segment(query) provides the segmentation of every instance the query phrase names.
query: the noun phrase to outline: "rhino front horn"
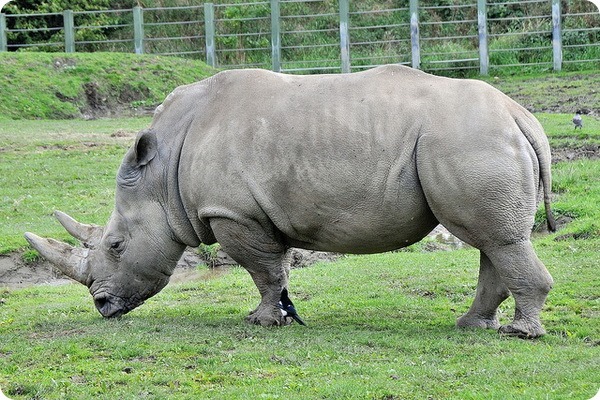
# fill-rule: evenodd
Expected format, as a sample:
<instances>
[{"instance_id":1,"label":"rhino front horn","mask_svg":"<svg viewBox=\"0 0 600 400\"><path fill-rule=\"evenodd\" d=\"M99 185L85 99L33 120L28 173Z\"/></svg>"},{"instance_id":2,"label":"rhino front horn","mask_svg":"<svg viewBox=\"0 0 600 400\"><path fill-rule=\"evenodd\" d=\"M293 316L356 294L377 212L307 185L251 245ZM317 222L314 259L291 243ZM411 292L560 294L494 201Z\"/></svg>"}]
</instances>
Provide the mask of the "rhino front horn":
<instances>
[{"instance_id":1,"label":"rhino front horn","mask_svg":"<svg viewBox=\"0 0 600 400\"><path fill-rule=\"evenodd\" d=\"M100 242L103 232L103 228L99 226L80 223L65 213L60 211L55 211L54 215L64 228L74 237L90 247L94 247Z\"/></svg>"},{"instance_id":2,"label":"rhino front horn","mask_svg":"<svg viewBox=\"0 0 600 400\"><path fill-rule=\"evenodd\" d=\"M51 239L42 238L32 233L28 232L24 236L31 246L37 250L40 254L54 265L67 276L87 286L89 275L87 260L89 249L85 248L76 248L64 243Z\"/></svg>"}]
</instances>

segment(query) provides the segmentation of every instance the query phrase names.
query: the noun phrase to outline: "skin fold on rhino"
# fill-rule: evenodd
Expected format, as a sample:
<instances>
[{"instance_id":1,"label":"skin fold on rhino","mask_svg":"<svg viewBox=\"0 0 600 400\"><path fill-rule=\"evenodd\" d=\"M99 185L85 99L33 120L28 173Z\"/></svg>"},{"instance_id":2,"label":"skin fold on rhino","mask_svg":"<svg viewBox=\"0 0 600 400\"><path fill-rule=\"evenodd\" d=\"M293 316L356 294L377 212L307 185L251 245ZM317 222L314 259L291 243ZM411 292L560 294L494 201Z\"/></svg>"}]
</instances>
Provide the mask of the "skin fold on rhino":
<instances>
[{"instance_id":1,"label":"skin fold on rhino","mask_svg":"<svg viewBox=\"0 0 600 400\"><path fill-rule=\"evenodd\" d=\"M78 248L26 232L28 242L67 275L87 286L101 315L112 318L128 312L164 288L185 247L219 242L225 251L251 274L261 296L260 305L247 317L252 324L281 325L288 321L279 307L284 292L287 298L289 264L285 252L291 247L347 253L377 253L401 248L419 241L440 222L457 237L480 250L480 276L474 302L466 314L458 319L457 326L500 329L505 334L534 338L545 334L539 316L553 280L533 250L530 235L539 201L544 200L549 227L555 228L550 208L550 149L541 125L528 111L491 86L479 81L438 77L394 64L359 73L318 76L292 76L260 70L225 71L200 82L177 88L157 110L150 128L139 133L118 170L115 207L106 227L81 224L64 213L56 212L59 222L84 245ZM516 306L513 323L501 327L496 314L497 308L512 293Z\"/></svg>"}]
</instances>

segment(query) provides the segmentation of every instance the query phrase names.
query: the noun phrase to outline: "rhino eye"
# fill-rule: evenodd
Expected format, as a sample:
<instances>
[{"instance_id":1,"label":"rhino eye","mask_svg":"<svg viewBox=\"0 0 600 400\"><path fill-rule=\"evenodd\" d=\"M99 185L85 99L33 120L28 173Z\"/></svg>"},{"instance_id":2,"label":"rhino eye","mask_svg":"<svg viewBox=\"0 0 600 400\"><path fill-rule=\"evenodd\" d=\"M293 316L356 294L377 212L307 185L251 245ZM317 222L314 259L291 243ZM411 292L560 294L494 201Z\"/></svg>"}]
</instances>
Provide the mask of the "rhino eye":
<instances>
[{"instance_id":1,"label":"rhino eye","mask_svg":"<svg viewBox=\"0 0 600 400\"><path fill-rule=\"evenodd\" d=\"M118 254L118 253L122 252L122 251L124 247L124 240L119 238L114 238L109 241L109 247L111 251Z\"/></svg>"}]
</instances>

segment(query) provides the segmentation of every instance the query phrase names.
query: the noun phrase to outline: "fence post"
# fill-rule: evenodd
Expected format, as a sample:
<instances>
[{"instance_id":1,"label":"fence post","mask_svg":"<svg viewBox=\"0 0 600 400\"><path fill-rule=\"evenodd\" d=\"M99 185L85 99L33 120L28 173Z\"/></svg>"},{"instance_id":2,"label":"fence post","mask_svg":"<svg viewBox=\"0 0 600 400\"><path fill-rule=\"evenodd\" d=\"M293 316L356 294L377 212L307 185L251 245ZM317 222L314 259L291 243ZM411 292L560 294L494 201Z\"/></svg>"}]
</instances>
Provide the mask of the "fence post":
<instances>
[{"instance_id":1,"label":"fence post","mask_svg":"<svg viewBox=\"0 0 600 400\"><path fill-rule=\"evenodd\" d=\"M205 3L204 6L205 37L206 57L206 63L212 67L216 67L216 57L215 34L214 7L214 3Z\"/></svg>"},{"instance_id":2,"label":"fence post","mask_svg":"<svg viewBox=\"0 0 600 400\"><path fill-rule=\"evenodd\" d=\"M487 32L487 15L486 0L478 0L477 6L478 8L478 29L479 51L480 75L488 75L489 67L488 39Z\"/></svg>"},{"instance_id":3,"label":"fence post","mask_svg":"<svg viewBox=\"0 0 600 400\"><path fill-rule=\"evenodd\" d=\"M144 37L143 16L143 9L139 6L135 6L132 11L133 13L134 35L134 48L135 54L144 54L144 45L143 41Z\"/></svg>"},{"instance_id":4,"label":"fence post","mask_svg":"<svg viewBox=\"0 0 600 400\"><path fill-rule=\"evenodd\" d=\"M64 41L65 40L65 53L71 53L75 52L75 44L74 21L74 16L72 10L64 10L63 13Z\"/></svg>"},{"instance_id":5,"label":"fence post","mask_svg":"<svg viewBox=\"0 0 600 400\"><path fill-rule=\"evenodd\" d=\"M280 7L279 0L270 0L271 10L271 35L272 57L272 70L276 72L281 72L281 46L280 23Z\"/></svg>"},{"instance_id":6,"label":"fence post","mask_svg":"<svg viewBox=\"0 0 600 400\"><path fill-rule=\"evenodd\" d=\"M6 52L7 50L7 42L6 27L7 29L6 22L6 18L4 13L0 13L0 52Z\"/></svg>"},{"instance_id":7,"label":"fence post","mask_svg":"<svg viewBox=\"0 0 600 400\"><path fill-rule=\"evenodd\" d=\"M339 0L340 36L341 62L341 73L347 73L351 72L350 55L349 21L349 0Z\"/></svg>"},{"instance_id":8,"label":"fence post","mask_svg":"<svg viewBox=\"0 0 600 400\"><path fill-rule=\"evenodd\" d=\"M552 0L552 34L553 56L553 67L554 71L561 71L562 65L562 44L561 21L561 4L560 0Z\"/></svg>"},{"instance_id":9,"label":"fence post","mask_svg":"<svg viewBox=\"0 0 600 400\"><path fill-rule=\"evenodd\" d=\"M418 0L410 0L410 13L411 17L410 22L411 46L412 62L412 68L420 69L421 65L420 50L419 25L418 10Z\"/></svg>"}]
</instances>

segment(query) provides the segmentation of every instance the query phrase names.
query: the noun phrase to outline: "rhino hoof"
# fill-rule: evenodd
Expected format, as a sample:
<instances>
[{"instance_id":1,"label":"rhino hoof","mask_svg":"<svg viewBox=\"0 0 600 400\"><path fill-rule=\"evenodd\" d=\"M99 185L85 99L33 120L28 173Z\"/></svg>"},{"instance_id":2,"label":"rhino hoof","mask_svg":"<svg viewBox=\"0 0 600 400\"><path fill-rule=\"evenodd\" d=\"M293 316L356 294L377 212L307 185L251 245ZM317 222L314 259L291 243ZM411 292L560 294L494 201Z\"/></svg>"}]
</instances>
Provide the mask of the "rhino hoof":
<instances>
[{"instance_id":1,"label":"rhino hoof","mask_svg":"<svg viewBox=\"0 0 600 400\"><path fill-rule=\"evenodd\" d=\"M494 329L499 329L500 325L497 318L495 316L491 318L485 318L481 317L473 316L469 314L465 314L457 320L456 325L460 328L471 328Z\"/></svg>"},{"instance_id":2,"label":"rhino hoof","mask_svg":"<svg viewBox=\"0 0 600 400\"><path fill-rule=\"evenodd\" d=\"M281 312L277 307L272 309L259 309L252 312L246 317L246 321L251 324L258 325L265 327L289 325L291 322L291 318L287 318L283 317Z\"/></svg>"},{"instance_id":3,"label":"rhino hoof","mask_svg":"<svg viewBox=\"0 0 600 400\"><path fill-rule=\"evenodd\" d=\"M544 329L540 327L536 329L524 329L519 327L515 324L511 324L509 325L501 326L498 331L501 335L512 336L517 337L523 339L534 339L542 336L546 333Z\"/></svg>"}]
</instances>

